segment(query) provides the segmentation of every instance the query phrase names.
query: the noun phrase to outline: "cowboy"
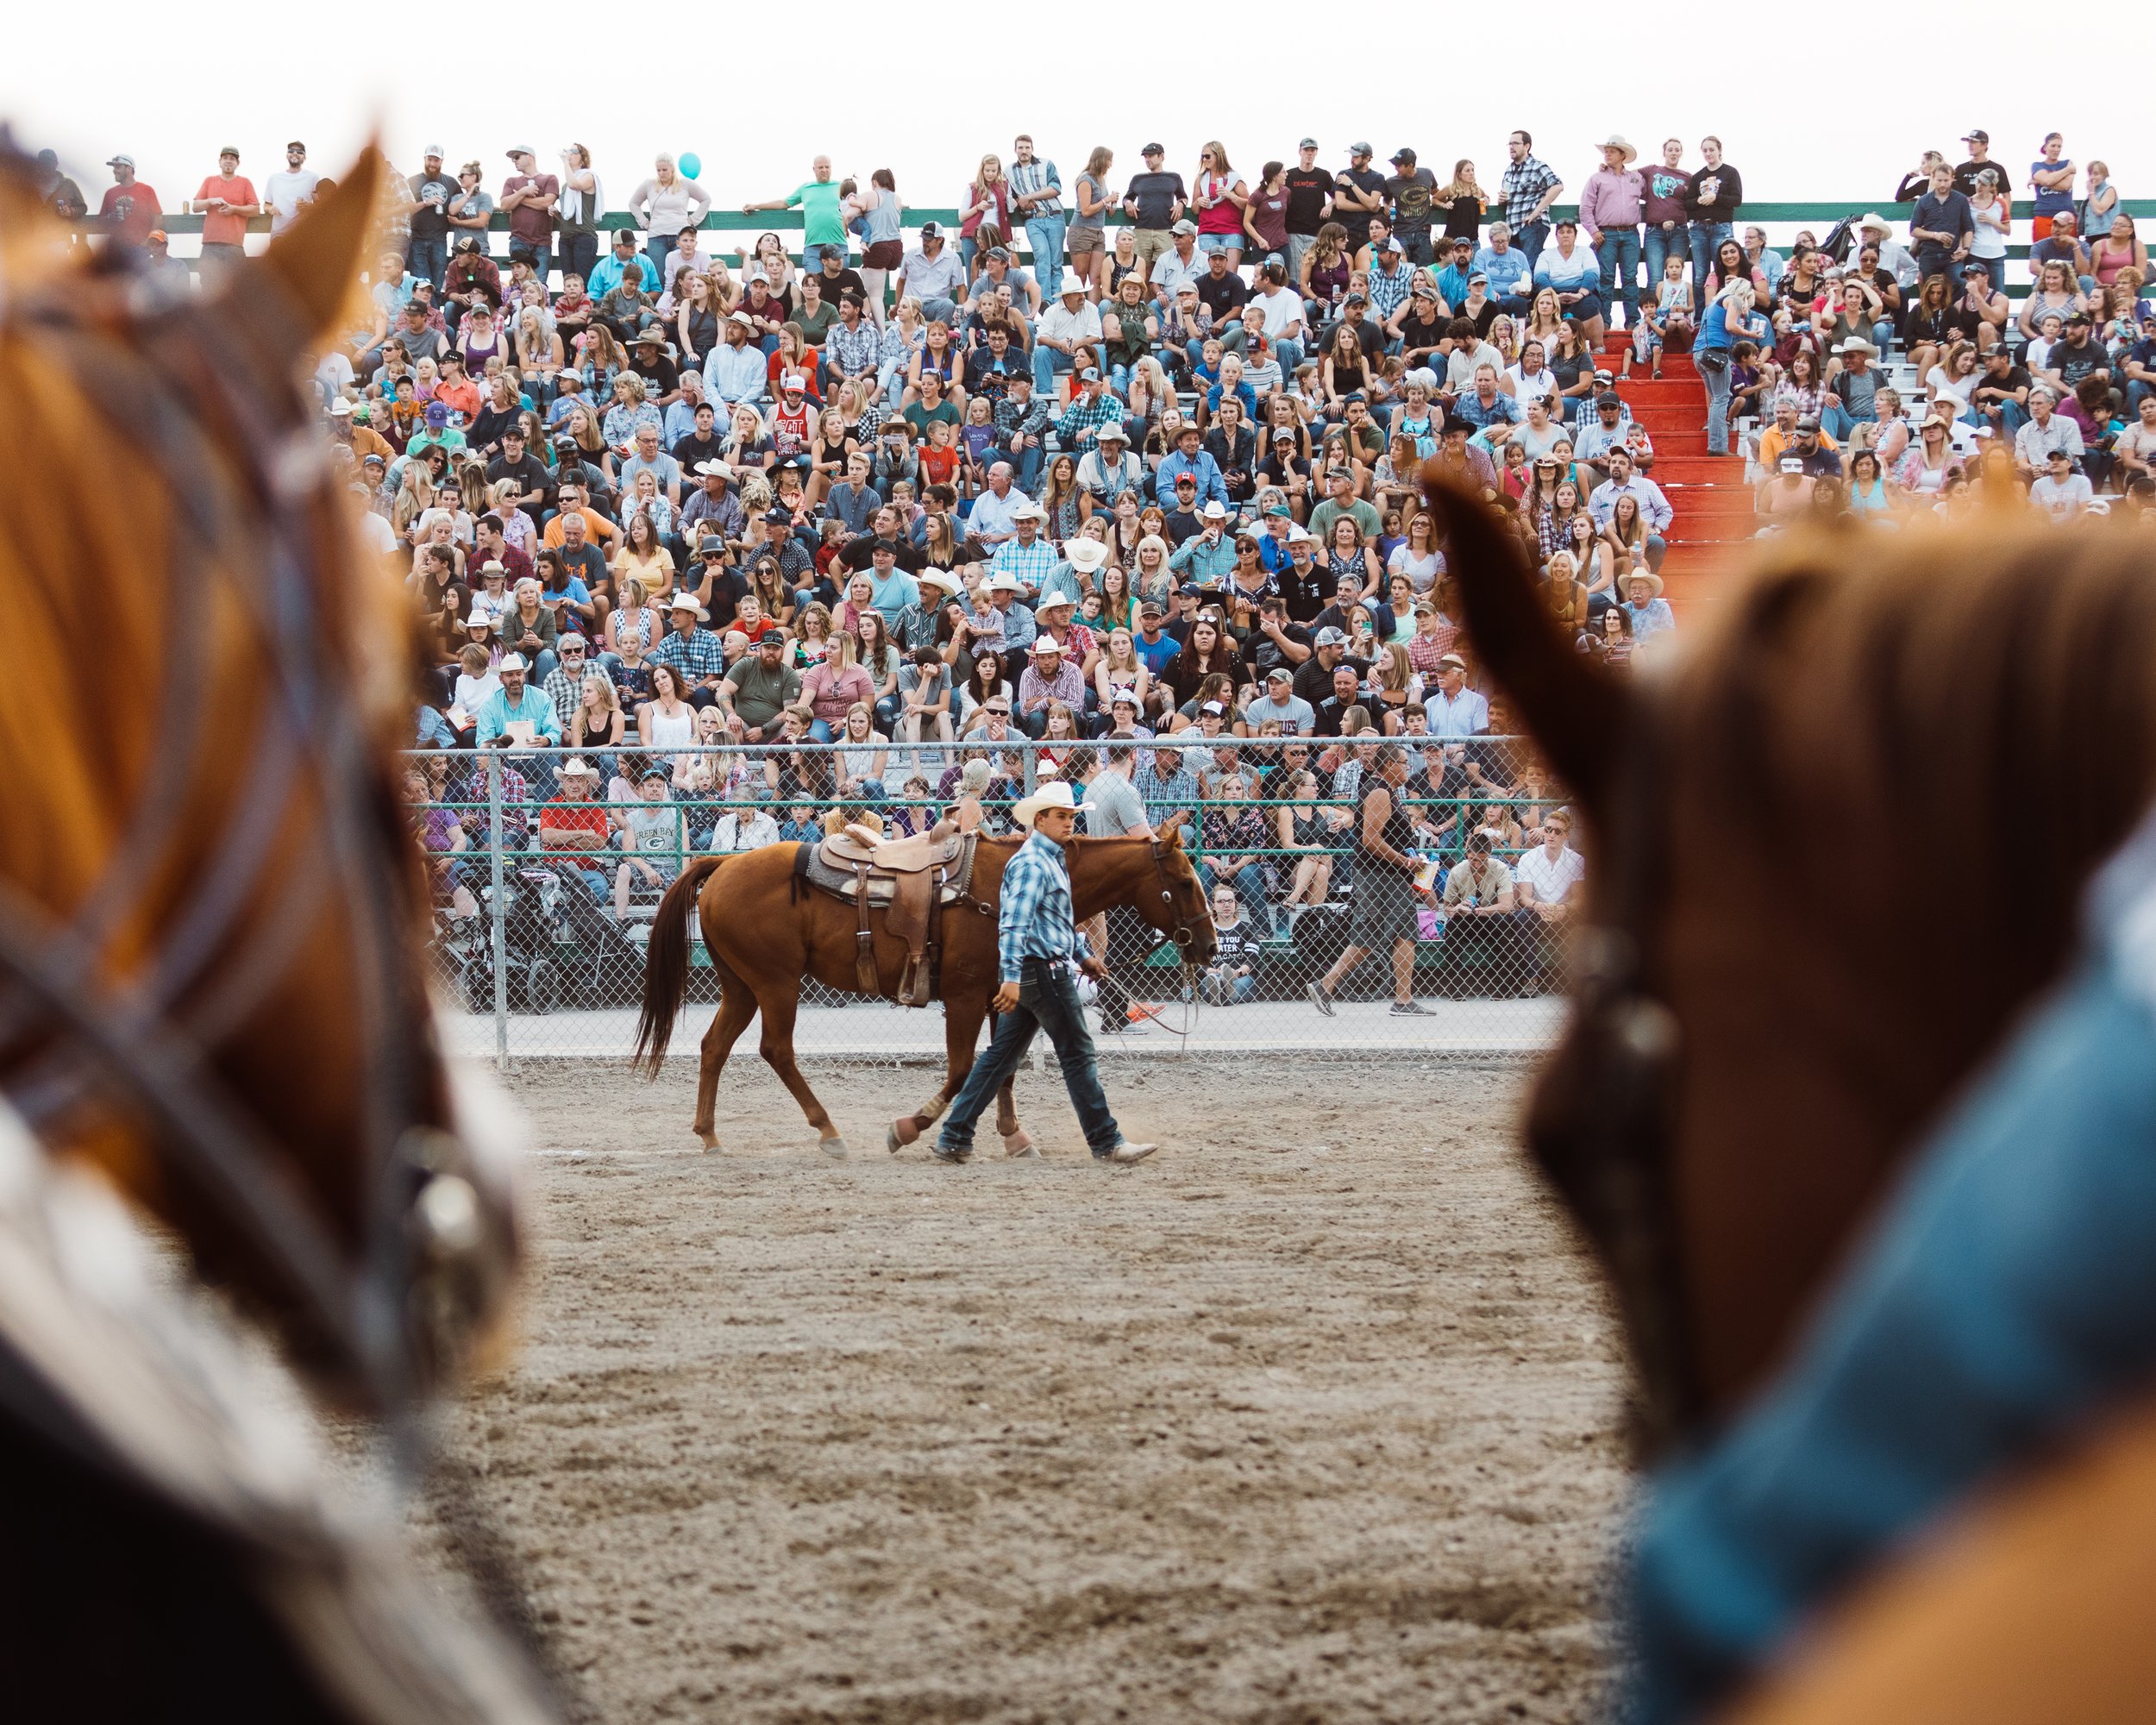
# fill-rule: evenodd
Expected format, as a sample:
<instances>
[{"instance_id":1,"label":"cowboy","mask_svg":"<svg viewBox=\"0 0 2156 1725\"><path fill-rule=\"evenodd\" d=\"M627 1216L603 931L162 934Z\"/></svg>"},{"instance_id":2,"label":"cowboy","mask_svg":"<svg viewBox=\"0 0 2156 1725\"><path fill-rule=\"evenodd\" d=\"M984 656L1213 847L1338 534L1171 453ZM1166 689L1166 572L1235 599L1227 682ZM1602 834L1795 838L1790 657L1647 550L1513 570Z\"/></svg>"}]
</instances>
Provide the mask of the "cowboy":
<instances>
[{"instance_id":1,"label":"cowboy","mask_svg":"<svg viewBox=\"0 0 2156 1725\"><path fill-rule=\"evenodd\" d=\"M1031 834L1003 870L999 890L999 988L990 1005L998 1017L990 1048L975 1063L943 1121L934 1154L938 1161L956 1164L971 1159L975 1124L1030 1047L1037 1030L1046 1030L1093 1157L1102 1163L1125 1166L1144 1160L1159 1146L1125 1141L1101 1091L1094 1044L1086 1026L1071 965L1098 982L1106 977L1105 967L1080 938L1075 927L1067 855L1079 814L1093 807L1077 801L1068 783L1056 779L1014 805L1011 818ZM1011 1155L1037 1156L1022 1137Z\"/></svg>"}]
</instances>

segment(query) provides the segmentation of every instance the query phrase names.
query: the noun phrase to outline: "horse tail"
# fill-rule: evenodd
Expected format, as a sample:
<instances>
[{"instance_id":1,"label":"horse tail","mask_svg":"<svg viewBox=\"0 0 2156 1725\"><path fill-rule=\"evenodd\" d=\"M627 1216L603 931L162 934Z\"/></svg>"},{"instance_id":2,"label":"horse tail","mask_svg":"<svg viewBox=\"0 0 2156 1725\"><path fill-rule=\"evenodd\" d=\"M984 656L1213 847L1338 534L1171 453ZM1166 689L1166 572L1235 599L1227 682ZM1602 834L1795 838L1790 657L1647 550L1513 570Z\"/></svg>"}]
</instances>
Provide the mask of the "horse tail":
<instances>
[{"instance_id":1,"label":"horse tail","mask_svg":"<svg viewBox=\"0 0 2156 1725\"><path fill-rule=\"evenodd\" d=\"M638 1032L631 1064L642 1067L655 1079L662 1067L677 1015L686 1000L689 967L689 918L696 909L704 882L728 859L724 856L701 857L685 868L660 904L647 949Z\"/></svg>"}]
</instances>

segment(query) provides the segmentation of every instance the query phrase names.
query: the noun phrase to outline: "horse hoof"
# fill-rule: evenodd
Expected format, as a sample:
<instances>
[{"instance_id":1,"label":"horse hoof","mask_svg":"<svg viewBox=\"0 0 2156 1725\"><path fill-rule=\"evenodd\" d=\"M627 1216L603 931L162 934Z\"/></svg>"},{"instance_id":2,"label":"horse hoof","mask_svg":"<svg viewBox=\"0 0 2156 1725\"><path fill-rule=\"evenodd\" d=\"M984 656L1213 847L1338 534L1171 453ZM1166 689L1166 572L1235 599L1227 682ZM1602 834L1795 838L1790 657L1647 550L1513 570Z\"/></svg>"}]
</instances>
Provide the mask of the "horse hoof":
<instances>
[{"instance_id":1,"label":"horse hoof","mask_svg":"<svg viewBox=\"0 0 2156 1725\"><path fill-rule=\"evenodd\" d=\"M887 1130L887 1150L894 1154L917 1140L920 1135L920 1128L911 1117L899 1117Z\"/></svg>"},{"instance_id":2,"label":"horse hoof","mask_svg":"<svg viewBox=\"0 0 2156 1725\"><path fill-rule=\"evenodd\" d=\"M714 1133L699 1134L704 1151L707 1153L715 1153L720 1150L720 1141Z\"/></svg>"},{"instance_id":3,"label":"horse hoof","mask_svg":"<svg viewBox=\"0 0 2156 1725\"><path fill-rule=\"evenodd\" d=\"M825 1155L837 1160L846 1159L850 1154L849 1146L842 1137L830 1137L821 1140L820 1147Z\"/></svg>"},{"instance_id":4,"label":"horse hoof","mask_svg":"<svg viewBox=\"0 0 2156 1725\"><path fill-rule=\"evenodd\" d=\"M1006 1157L1014 1159L1030 1157L1037 1159L1038 1154L1028 1132L1022 1128L1014 1132L1004 1135L1002 1139Z\"/></svg>"}]
</instances>

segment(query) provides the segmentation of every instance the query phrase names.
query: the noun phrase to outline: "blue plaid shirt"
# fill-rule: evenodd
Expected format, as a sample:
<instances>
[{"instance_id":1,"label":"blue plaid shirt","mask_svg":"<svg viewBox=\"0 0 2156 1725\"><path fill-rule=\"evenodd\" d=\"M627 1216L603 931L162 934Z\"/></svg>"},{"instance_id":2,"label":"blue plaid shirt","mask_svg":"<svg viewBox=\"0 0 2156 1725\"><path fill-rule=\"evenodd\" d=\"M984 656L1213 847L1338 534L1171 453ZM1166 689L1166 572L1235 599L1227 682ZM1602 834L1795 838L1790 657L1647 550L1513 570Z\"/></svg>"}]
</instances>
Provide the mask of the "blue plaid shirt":
<instances>
[{"instance_id":1,"label":"blue plaid shirt","mask_svg":"<svg viewBox=\"0 0 2156 1725\"><path fill-rule=\"evenodd\" d=\"M1545 164L1531 154L1505 169L1501 184L1507 226L1516 233L1529 223L1545 192L1559 183L1557 175Z\"/></svg>"},{"instance_id":2,"label":"blue plaid shirt","mask_svg":"<svg viewBox=\"0 0 2156 1725\"><path fill-rule=\"evenodd\" d=\"M649 655L649 662L671 666L693 681L724 675L727 669L721 636L699 627L688 634L669 633Z\"/></svg>"},{"instance_id":3,"label":"blue plaid shirt","mask_svg":"<svg viewBox=\"0 0 2156 1725\"><path fill-rule=\"evenodd\" d=\"M1070 885L1062 848L1036 830L1006 868L1000 888L999 931L1000 979L1008 983L1019 981L1023 961L1030 957L1056 961L1082 957L1074 923Z\"/></svg>"}]
</instances>

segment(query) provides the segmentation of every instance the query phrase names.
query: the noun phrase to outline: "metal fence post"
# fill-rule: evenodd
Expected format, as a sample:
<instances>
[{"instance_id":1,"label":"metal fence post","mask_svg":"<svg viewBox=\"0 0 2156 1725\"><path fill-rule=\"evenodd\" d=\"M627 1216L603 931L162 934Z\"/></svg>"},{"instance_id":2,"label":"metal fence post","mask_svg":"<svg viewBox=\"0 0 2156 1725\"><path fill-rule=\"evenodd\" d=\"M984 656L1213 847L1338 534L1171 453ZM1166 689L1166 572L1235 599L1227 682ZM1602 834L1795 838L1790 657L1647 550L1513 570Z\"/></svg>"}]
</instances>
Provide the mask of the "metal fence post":
<instances>
[{"instance_id":1,"label":"metal fence post","mask_svg":"<svg viewBox=\"0 0 2156 1725\"><path fill-rule=\"evenodd\" d=\"M497 751L485 755L487 795L491 888L490 933L493 981L493 1010L498 1073L506 1074L509 1070L505 925L506 900L503 862L505 840L500 758Z\"/></svg>"}]
</instances>

